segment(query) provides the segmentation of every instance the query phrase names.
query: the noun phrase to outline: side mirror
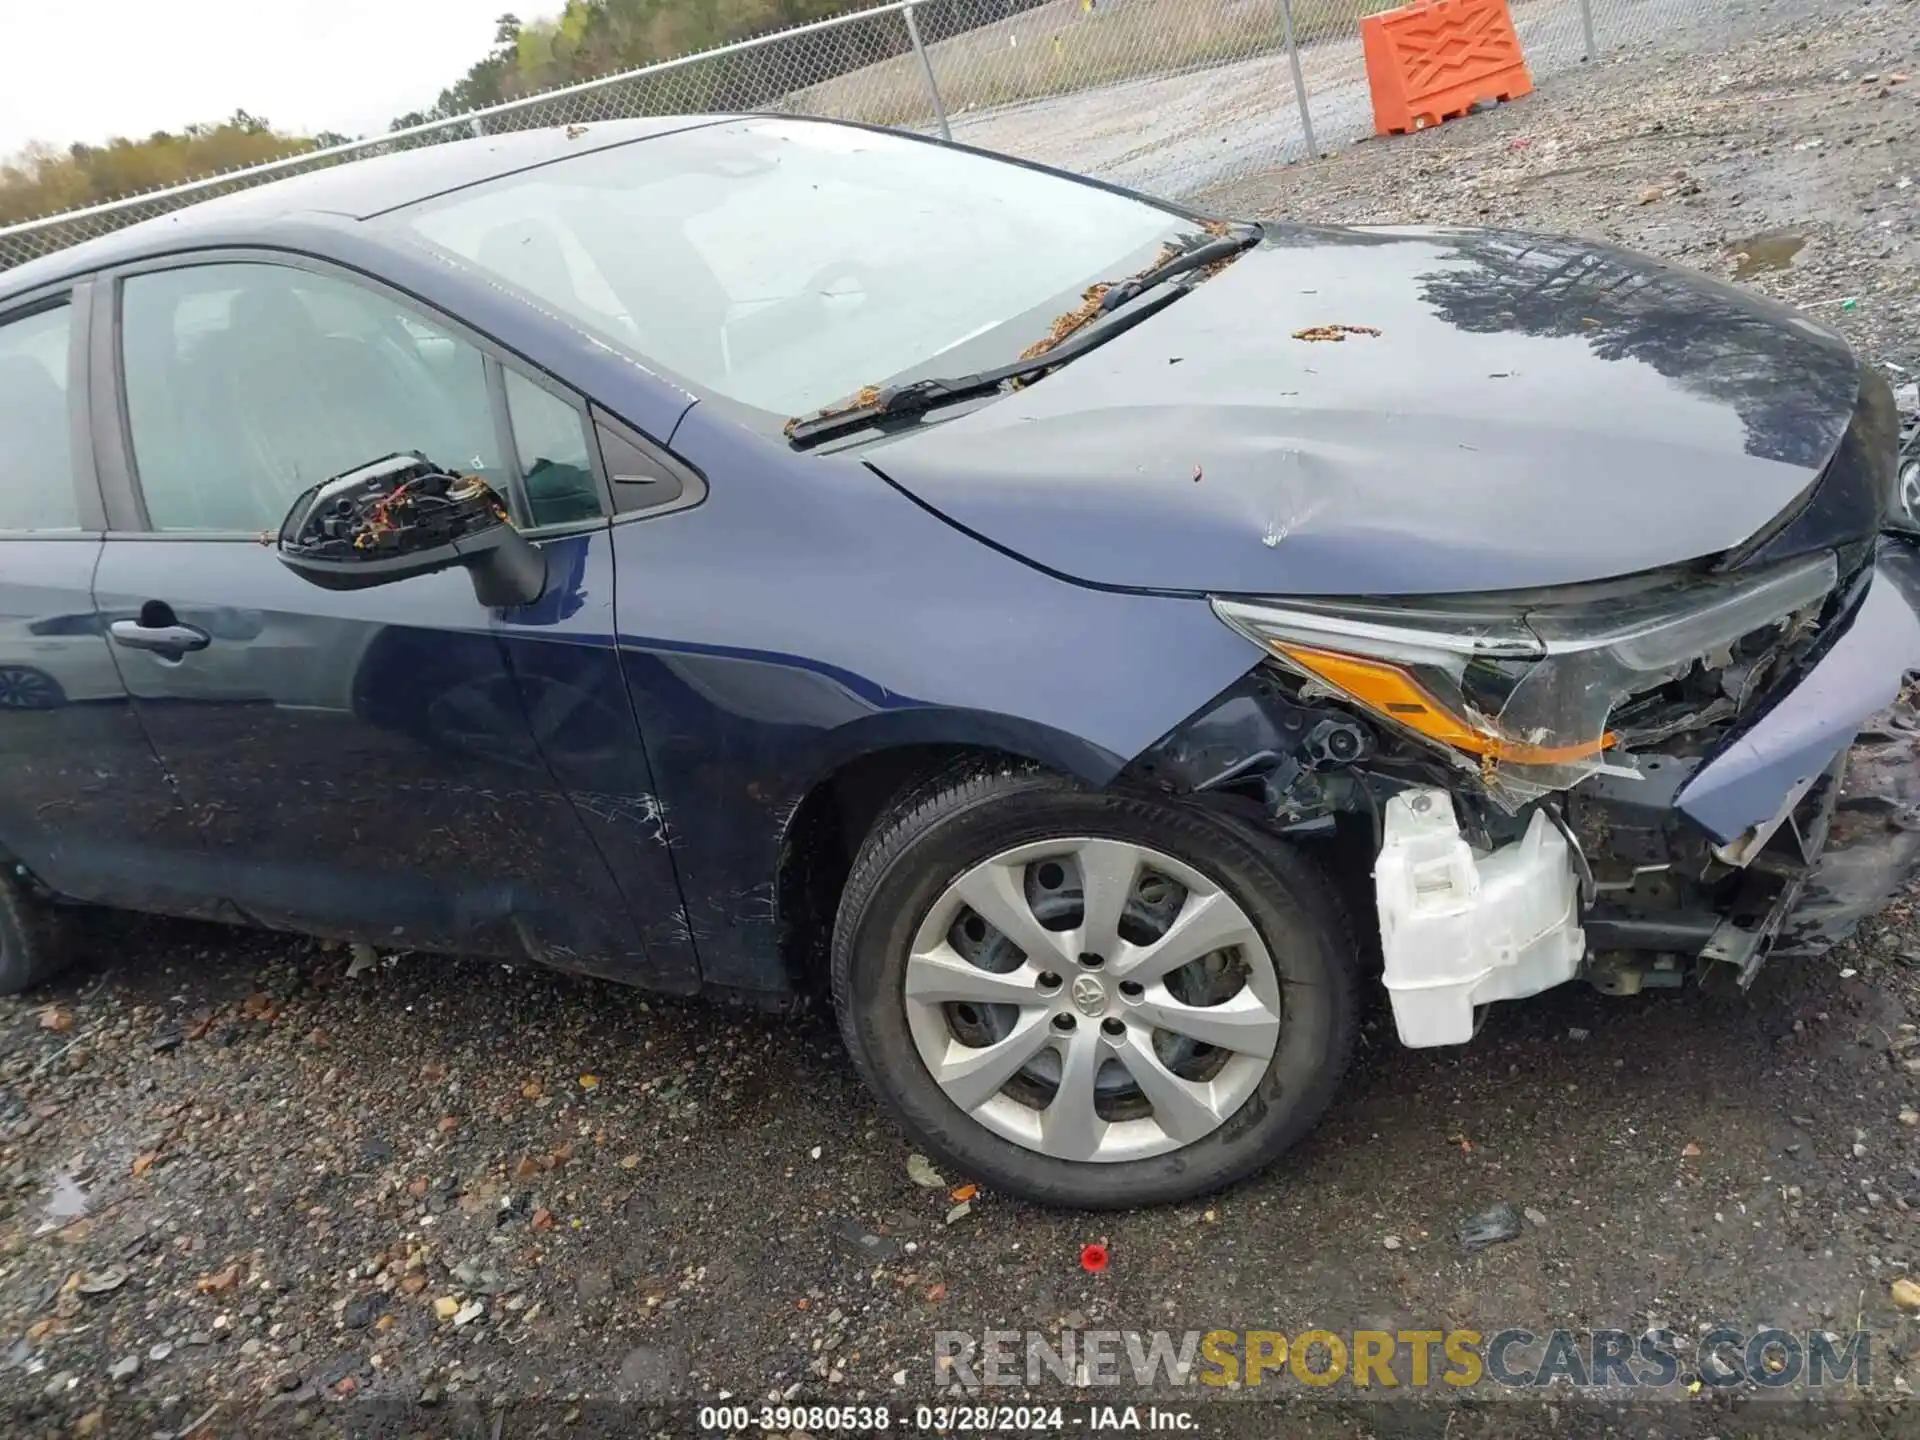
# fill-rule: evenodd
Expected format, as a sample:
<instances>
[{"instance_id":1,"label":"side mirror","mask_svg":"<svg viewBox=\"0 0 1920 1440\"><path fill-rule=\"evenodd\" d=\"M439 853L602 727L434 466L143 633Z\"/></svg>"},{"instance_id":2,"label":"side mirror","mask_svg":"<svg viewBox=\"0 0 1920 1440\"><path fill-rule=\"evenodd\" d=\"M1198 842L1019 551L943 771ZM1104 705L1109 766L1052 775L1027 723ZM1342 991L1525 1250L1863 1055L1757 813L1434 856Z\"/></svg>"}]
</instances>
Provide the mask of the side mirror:
<instances>
[{"instance_id":1,"label":"side mirror","mask_svg":"<svg viewBox=\"0 0 1920 1440\"><path fill-rule=\"evenodd\" d=\"M512 526L504 502L482 479L449 473L417 452L393 454L310 488L295 500L278 533L276 548L281 562L306 581L329 590L358 590L457 567L468 569L477 600L490 607L520 606L538 600L547 586L544 554Z\"/></svg>"}]
</instances>

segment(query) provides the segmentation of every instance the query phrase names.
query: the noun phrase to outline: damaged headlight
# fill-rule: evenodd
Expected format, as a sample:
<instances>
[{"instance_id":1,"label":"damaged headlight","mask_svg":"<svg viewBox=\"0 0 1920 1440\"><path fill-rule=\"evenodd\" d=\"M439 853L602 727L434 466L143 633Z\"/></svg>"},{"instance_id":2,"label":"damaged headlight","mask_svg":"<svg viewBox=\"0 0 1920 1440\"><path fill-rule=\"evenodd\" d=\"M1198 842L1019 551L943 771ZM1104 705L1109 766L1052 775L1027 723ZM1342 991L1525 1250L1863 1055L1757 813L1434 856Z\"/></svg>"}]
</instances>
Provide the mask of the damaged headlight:
<instances>
[{"instance_id":1,"label":"damaged headlight","mask_svg":"<svg viewBox=\"0 0 1920 1440\"><path fill-rule=\"evenodd\" d=\"M1823 553L1748 574L1710 578L1666 575L1545 591L1478 597L1439 597L1407 604L1213 599L1214 611L1310 683L1348 700L1399 731L1479 769L1495 798L1510 806L1572 785L1603 766L1625 728L1609 721L1645 708L1662 688L1691 679L1701 682L1701 708L1732 715L1794 635L1809 635L1838 578L1835 557Z\"/></svg>"}]
</instances>

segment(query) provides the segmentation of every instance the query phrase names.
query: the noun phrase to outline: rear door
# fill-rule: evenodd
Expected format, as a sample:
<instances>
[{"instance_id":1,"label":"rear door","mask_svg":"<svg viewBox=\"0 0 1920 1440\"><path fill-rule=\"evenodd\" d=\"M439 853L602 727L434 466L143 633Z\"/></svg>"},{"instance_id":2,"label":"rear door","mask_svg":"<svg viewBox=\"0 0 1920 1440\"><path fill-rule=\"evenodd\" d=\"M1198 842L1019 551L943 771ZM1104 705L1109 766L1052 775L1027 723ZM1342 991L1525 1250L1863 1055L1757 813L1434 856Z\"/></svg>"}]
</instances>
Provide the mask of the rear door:
<instances>
[{"instance_id":1,"label":"rear door","mask_svg":"<svg viewBox=\"0 0 1920 1440\"><path fill-rule=\"evenodd\" d=\"M25 866L49 885L74 898L163 909L192 909L196 898L170 881L169 857L198 849L196 836L129 705L90 595L104 521L89 449L85 333L91 289L86 284L0 305L0 859Z\"/></svg>"},{"instance_id":2,"label":"rear door","mask_svg":"<svg viewBox=\"0 0 1920 1440\"><path fill-rule=\"evenodd\" d=\"M610 641L611 573L602 485L596 471L525 475L512 425L585 424L570 400L526 375L515 378L530 393L510 408L505 372L474 338L361 277L264 256L198 257L117 276L117 325L99 327L96 340L117 355L116 383L126 424L102 467L110 533L95 591L122 677L157 752L201 823L212 886L255 920L386 944L510 955L672 988L690 988L695 973L666 949L650 956L637 916L679 909L663 846L650 873L616 875L573 794L584 752L608 794L649 797L652 785ZM479 474L513 499L523 528L552 553L554 579L540 604L502 612L481 605L459 569L356 592L326 592L295 577L263 541L296 495L315 482L399 450L421 450L439 465Z\"/></svg>"}]
</instances>

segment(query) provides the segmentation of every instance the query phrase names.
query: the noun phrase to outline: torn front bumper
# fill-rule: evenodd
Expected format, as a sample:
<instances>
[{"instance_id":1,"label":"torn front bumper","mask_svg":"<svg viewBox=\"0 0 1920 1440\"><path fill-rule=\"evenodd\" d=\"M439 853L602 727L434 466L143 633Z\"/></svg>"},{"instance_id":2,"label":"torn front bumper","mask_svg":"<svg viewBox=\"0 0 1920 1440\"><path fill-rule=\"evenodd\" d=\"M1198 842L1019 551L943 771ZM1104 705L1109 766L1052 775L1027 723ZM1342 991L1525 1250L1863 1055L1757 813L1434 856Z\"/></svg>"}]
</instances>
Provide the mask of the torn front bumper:
<instances>
[{"instance_id":1,"label":"torn front bumper","mask_svg":"<svg viewBox=\"0 0 1920 1440\"><path fill-rule=\"evenodd\" d=\"M1782 825L1804 794L1876 716L1892 707L1904 692L1907 674L1920 669L1920 554L1909 541L1882 540L1864 596L1806 675L1692 776L1675 797L1676 808L1721 844L1743 854L1752 851Z\"/></svg>"},{"instance_id":2,"label":"torn front bumper","mask_svg":"<svg viewBox=\"0 0 1920 1440\"><path fill-rule=\"evenodd\" d=\"M1137 759L1128 779L1230 809L1294 843L1318 849L1358 902L1370 878L1398 1025L1408 1044L1457 1044L1488 1000L1520 998L1578 976L1613 994L1684 983L1688 976L1730 970L1746 985L1770 954L1807 954L1829 947L1894 898L1920 868L1920 714L1909 697L1907 678L1920 670L1920 550L1910 538L1882 537L1866 565L1854 559L1835 614L1794 657L1791 670L1726 726L1681 728L1517 809L1444 762L1333 688L1306 683L1285 665L1263 664ZM1427 809L1408 808L1424 792Z\"/></svg>"},{"instance_id":3,"label":"torn front bumper","mask_svg":"<svg viewBox=\"0 0 1920 1440\"><path fill-rule=\"evenodd\" d=\"M1835 638L1801 681L1694 774L1676 795L1676 809L1717 842L1716 855L1741 864L1771 851L1803 862L1787 866L1781 889L1759 924L1724 923L1705 949L1706 958L1732 960L1746 984L1768 955L1813 955L1833 946L1894 899L1920 870L1920 750L1908 680L1920 670L1920 549L1906 539L1881 540L1865 593Z\"/></svg>"}]
</instances>

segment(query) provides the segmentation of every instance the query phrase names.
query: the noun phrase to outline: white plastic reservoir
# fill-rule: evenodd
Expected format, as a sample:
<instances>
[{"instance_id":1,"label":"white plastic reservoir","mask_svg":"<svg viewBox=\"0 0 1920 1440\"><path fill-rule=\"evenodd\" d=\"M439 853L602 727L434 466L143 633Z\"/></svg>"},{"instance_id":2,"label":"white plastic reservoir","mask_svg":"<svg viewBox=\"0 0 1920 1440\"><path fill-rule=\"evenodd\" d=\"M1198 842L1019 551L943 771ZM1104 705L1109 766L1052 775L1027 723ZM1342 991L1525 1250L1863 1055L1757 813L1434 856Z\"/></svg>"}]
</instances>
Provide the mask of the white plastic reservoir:
<instances>
[{"instance_id":1,"label":"white plastic reservoir","mask_svg":"<svg viewBox=\"0 0 1920 1440\"><path fill-rule=\"evenodd\" d=\"M1444 790L1422 788L1399 793L1385 805L1383 844L1374 871L1387 986L1399 1036L1410 1048L1460 1044L1473 1037L1475 1006L1532 995L1572 979L1585 953L1585 936L1579 925L1579 885L1566 838L1544 813L1537 810L1521 840L1488 852L1473 849L1460 833L1450 798Z\"/></svg>"}]
</instances>

